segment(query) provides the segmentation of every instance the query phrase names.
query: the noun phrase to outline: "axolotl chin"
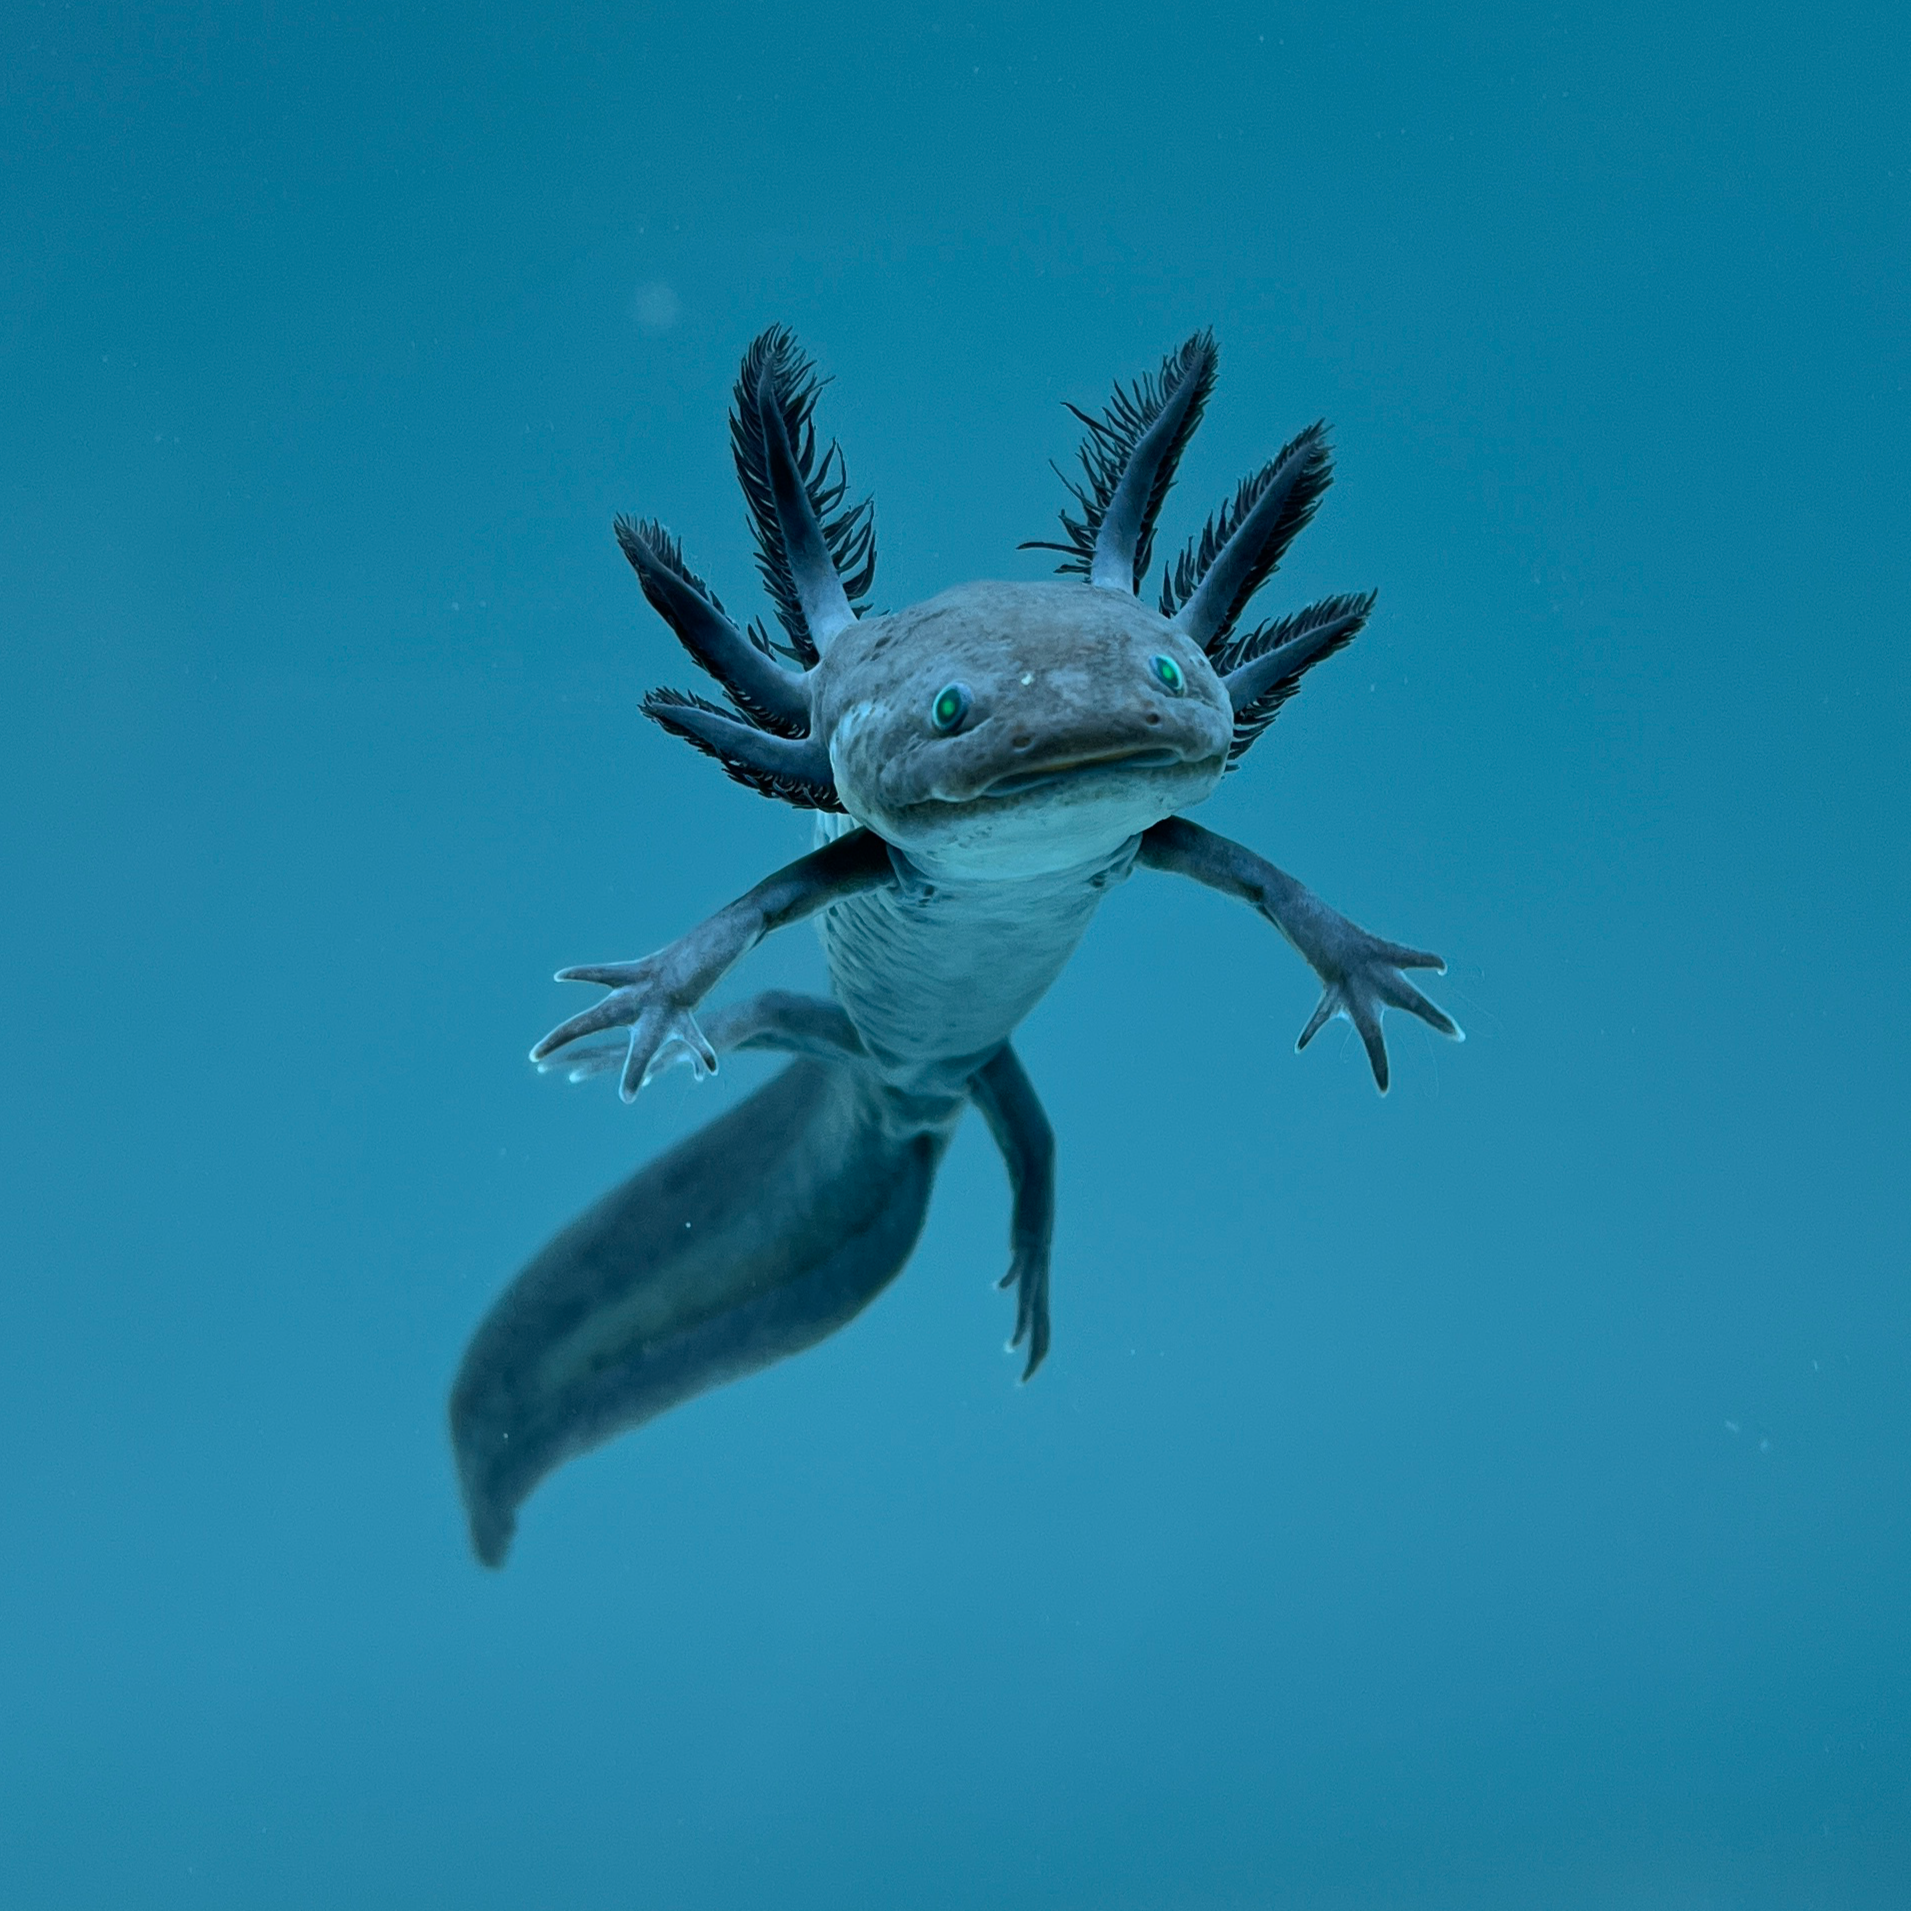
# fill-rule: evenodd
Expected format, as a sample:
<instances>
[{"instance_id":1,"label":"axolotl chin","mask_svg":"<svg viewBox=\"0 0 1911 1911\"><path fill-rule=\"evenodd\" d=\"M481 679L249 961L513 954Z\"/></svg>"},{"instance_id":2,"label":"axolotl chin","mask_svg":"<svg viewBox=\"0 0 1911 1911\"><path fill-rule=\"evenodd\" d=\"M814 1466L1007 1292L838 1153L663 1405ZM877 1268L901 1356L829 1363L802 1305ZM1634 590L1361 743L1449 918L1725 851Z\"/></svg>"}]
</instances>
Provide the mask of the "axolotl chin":
<instances>
[{"instance_id":1,"label":"axolotl chin","mask_svg":"<svg viewBox=\"0 0 1911 1911\"><path fill-rule=\"evenodd\" d=\"M816 813L818 847L647 958L561 971L608 993L538 1042L532 1060L578 1079L613 1073L626 1100L674 1061L707 1073L727 1049L776 1049L797 1058L766 1085L606 1195L537 1255L498 1300L470 1343L451 1395L452 1435L474 1548L485 1564L502 1564L524 1499L556 1465L696 1394L808 1347L851 1320L901 1271L921 1231L937 1166L966 1107L980 1109L1009 1171L1015 1345L1031 1376L1049 1351L1054 1142L1047 1118L1011 1043L1016 1028L1061 972L1105 895L1139 866L1189 877L1257 908L1316 971L1323 991L1298 1046L1338 1014L1353 1022L1383 1094L1389 1081L1382 1012L1401 1008L1457 1040L1460 1030L1404 973L1444 967L1435 955L1367 934L1253 851L1185 820L1261 735L1311 667L1352 641L1372 611L1371 594L1338 596L1244 631L1242 614L1318 506L1331 477L1325 429L1313 425L1248 478L1163 574L1156 608L1140 599L1162 504L1215 381L1216 344L1201 332L1091 415L1063 531L1055 580L970 583L890 614L867 611L875 559L871 504L849 502L842 458L815 430L819 380L787 330L773 327L750 346L735 388L731 440L781 641L733 620L658 522L618 519L617 536L646 597L726 699L652 691L645 713L761 793ZM818 916L832 985L829 998L770 992L698 1018L705 996L771 930Z\"/></svg>"}]
</instances>

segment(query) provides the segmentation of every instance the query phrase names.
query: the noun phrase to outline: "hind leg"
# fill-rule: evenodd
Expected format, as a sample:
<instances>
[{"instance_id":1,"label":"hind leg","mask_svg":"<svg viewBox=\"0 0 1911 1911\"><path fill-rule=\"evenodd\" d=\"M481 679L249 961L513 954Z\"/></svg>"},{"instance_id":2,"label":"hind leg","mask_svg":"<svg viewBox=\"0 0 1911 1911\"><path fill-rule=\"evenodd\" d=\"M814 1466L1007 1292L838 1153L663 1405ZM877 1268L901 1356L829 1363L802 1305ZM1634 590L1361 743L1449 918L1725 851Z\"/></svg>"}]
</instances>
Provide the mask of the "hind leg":
<instances>
[{"instance_id":1,"label":"hind leg","mask_svg":"<svg viewBox=\"0 0 1911 1911\"><path fill-rule=\"evenodd\" d=\"M741 1049L806 1054L826 1059L864 1058L867 1054L846 1013L833 1000L786 991L767 991L708 1015L703 1028L713 1052L719 1055ZM538 1062L539 1073L561 1072L573 1083L623 1069L628 1042L622 1040L576 1045Z\"/></svg>"},{"instance_id":2,"label":"hind leg","mask_svg":"<svg viewBox=\"0 0 1911 1911\"><path fill-rule=\"evenodd\" d=\"M1029 1345L1023 1380L1032 1376L1046 1355L1050 1343L1049 1272L1054 1216L1054 1136L1035 1090L1010 1045L1005 1043L972 1080L972 1097L988 1123L1008 1170L1012 1192L1011 1267L999 1285L1017 1288L1017 1321L1009 1346Z\"/></svg>"}]
</instances>

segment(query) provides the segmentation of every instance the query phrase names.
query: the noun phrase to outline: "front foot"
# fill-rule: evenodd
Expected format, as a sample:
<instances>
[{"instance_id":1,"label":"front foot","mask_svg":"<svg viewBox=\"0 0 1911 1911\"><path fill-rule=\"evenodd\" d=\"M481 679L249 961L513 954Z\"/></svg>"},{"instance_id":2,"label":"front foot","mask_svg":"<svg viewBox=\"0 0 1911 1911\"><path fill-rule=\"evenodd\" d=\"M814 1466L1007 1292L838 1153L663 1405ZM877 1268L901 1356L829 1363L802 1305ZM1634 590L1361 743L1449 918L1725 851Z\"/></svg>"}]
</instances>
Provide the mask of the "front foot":
<instances>
[{"instance_id":1,"label":"front foot","mask_svg":"<svg viewBox=\"0 0 1911 1911\"><path fill-rule=\"evenodd\" d=\"M1408 1011L1451 1040L1465 1040L1458 1025L1405 978L1404 970L1425 968L1443 974L1446 965L1440 956L1374 937L1314 898L1304 924L1281 924L1321 979L1324 993L1297 1041L1296 1050L1304 1049L1325 1024L1338 1014L1351 1020L1364 1045L1379 1093L1386 1094L1391 1079L1381 1023L1386 1007Z\"/></svg>"},{"instance_id":2,"label":"front foot","mask_svg":"<svg viewBox=\"0 0 1911 1911\"><path fill-rule=\"evenodd\" d=\"M611 993L551 1031L531 1051L531 1060L543 1067L557 1051L585 1037L612 1028L629 1027L630 1033L623 1059L619 1087L620 1098L628 1104L654 1076L677 1061L687 1061L699 1079L717 1068L717 1055L692 1013L698 996L675 974L667 951L636 962L575 967L559 971L556 980L598 983ZM579 1073L596 1072L588 1063L597 1059L589 1053L586 1066Z\"/></svg>"}]
</instances>

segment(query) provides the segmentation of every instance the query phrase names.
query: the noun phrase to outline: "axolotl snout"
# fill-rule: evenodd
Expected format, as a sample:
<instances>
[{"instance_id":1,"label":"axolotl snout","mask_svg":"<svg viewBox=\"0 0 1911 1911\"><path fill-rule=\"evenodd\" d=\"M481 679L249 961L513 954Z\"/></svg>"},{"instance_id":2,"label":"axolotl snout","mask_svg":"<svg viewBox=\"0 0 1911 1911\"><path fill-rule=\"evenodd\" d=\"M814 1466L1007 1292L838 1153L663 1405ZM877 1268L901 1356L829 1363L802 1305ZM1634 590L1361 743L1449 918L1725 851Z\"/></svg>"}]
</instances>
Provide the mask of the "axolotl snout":
<instances>
[{"instance_id":1,"label":"axolotl snout","mask_svg":"<svg viewBox=\"0 0 1911 1911\"><path fill-rule=\"evenodd\" d=\"M1090 416L1056 581L970 583L890 614L866 612L875 552L869 504L848 504L841 455L814 432L818 382L788 332L772 328L745 355L730 425L733 448L782 642L734 621L659 523L619 519L616 534L646 596L727 700L654 690L645 712L761 793L816 812L817 846L653 956L560 972L607 993L536 1044L532 1058L577 1080L614 1073L626 1100L673 1061L707 1072L726 1049L776 1049L798 1058L756 1093L638 1172L557 1235L502 1294L468 1347L450 1401L453 1440L475 1551L489 1565L503 1562L523 1499L562 1461L702 1391L807 1347L852 1319L901 1270L918 1238L940 1157L967 1106L982 1112L1010 1173L1014 1336L1031 1375L1050 1347L1049 1269L1054 1219L1054 1136L1010 1038L1068 960L1102 899L1140 866L1183 875L1249 902L1315 969L1323 990L1300 1047L1336 1014L1352 1020L1383 1093L1389 1075L1380 1017L1396 1007L1457 1038L1460 1031L1405 976L1439 957L1367 934L1264 858L1185 819L1262 734L1310 667L1353 641L1372 610L1371 595L1337 596L1243 631L1241 615L1318 505L1331 475L1324 431L1310 427L1245 482L1163 574L1157 609L1139 601L1161 505L1214 382L1216 347L1204 332ZM829 997L768 992L699 1017L705 997L763 935L815 916L829 961Z\"/></svg>"}]
</instances>

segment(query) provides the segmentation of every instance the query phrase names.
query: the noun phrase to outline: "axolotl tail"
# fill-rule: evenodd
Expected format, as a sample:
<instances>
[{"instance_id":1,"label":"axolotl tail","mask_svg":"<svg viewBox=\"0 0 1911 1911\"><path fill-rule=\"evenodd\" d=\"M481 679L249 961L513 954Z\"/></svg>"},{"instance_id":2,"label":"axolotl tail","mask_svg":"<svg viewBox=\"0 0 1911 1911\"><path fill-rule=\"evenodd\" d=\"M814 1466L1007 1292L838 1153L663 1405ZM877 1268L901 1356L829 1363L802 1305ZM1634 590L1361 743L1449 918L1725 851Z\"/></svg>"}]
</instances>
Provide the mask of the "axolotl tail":
<instances>
[{"instance_id":1,"label":"axolotl tail","mask_svg":"<svg viewBox=\"0 0 1911 1911\"><path fill-rule=\"evenodd\" d=\"M921 1230L947 1131L900 1132L885 1116L882 1088L864 1064L799 1058L749 1098L634 1174L556 1236L505 1290L477 1330L460 1366L450 1400L451 1433L474 1551L487 1566L503 1564L523 1501L556 1466L702 1392L820 1342L859 1313L902 1269Z\"/></svg>"}]
</instances>

